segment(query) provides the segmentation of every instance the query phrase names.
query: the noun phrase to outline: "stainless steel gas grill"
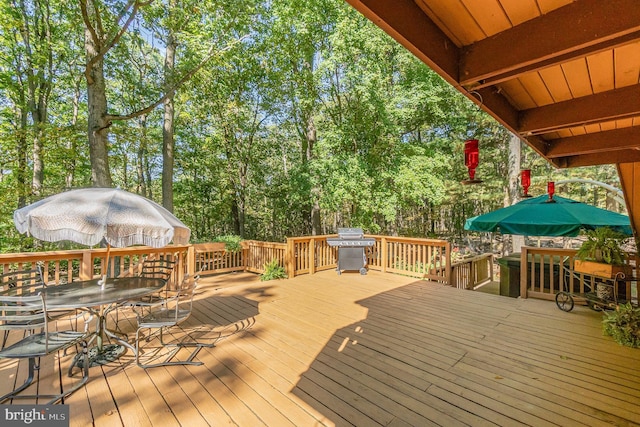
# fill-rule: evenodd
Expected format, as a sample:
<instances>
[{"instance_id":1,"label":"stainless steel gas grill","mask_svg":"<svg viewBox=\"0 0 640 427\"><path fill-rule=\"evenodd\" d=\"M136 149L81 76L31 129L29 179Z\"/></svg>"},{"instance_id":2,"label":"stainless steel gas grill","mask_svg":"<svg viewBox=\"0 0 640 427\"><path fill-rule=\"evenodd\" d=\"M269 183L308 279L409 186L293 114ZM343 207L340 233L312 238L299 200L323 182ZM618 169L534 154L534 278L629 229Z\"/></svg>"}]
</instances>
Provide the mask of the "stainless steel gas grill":
<instances>
[{"instance_id":1,"label":"stainless steel gas grill","mask_svg":"<svg viewBox=\"0 0 640 427\"><path fill-rule=\"evenodd\" d=\"M327 245L338 248L337 273L340 274L344 270L358 270L363 275L367 274L367 259L365 253L365 248L375 245L375 239L371 238L365 238L362 228L338 228L338 238L327 238Z\"/></svg>"}]
</instances>

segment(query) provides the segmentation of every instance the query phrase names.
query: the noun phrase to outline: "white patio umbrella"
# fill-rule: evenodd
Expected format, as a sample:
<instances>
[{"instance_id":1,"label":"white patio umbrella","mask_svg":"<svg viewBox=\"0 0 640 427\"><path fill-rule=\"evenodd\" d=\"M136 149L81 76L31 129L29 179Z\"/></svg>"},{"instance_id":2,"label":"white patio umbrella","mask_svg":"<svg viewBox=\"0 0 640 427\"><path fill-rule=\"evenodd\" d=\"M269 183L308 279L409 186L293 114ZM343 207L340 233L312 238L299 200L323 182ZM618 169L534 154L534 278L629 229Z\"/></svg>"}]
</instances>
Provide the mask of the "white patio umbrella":
<instances>
[{"instance_id":1,"label":"white patio umbrella","mask_svg":"<svg viewBox=\"0 0 640 427\"><path fill-rule=\"evenodd\" d=\"M164 247L172 241L176 244L187 244L190 237L190 229L176 217L162 206L144 197L120 189L108 188L87 188L72 190L48 197L18 210L14 211L14 223L20 233L26 233L40 240L54 242L68 240L89 246L98 245L103 239L108 243L107 261L109 257L110 247L124 247L134 245L145 245L155 247Z\"/></svg>"}]
</instances>

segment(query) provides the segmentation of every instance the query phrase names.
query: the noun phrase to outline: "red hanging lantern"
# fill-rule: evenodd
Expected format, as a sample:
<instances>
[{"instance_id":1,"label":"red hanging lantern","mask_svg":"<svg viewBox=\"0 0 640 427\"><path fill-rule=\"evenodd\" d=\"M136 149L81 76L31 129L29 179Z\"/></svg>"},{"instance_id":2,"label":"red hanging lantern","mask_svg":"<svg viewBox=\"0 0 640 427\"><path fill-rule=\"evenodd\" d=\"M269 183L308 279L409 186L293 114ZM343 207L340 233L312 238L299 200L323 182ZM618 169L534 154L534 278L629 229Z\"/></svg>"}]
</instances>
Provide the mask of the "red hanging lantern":
<instances>
[{"instance_id":1,"label":"red hanging lantern","mask_svg":"<svg viewBox=\"0 0 640 427\"><path fill-rule=\"evenodd\" d=\"M479 154L478 139L472 139L465 141L464 153L465 165L468 169L469 176L469 180L463 181L463 184L479 183L483 181L475 179L475 171L479 164Z\"/></svg>"},{"instance_id":2,"label":"red hanging lantern","mask_svg":"<svg viewBox=\"0 0 640 427\"><path fill-rule=\"evenodd\" d=\"M555 183L551 181L549 181L547 187L547 191L549 195L549 198L547 202L556 202L553 200L553 196L555 192Z\"/></svg>"},{"instance_id":3,"label":"red hanging lantern","mask_svg":"<svg viewBox=\"0 0 640 427\"><path fill-rule=\"evenodd\" d=\"M521 171L521 184L523 188L523 193L524 193L522 197L526 198L531 197L528 193L528 190L531 184L530 175L531 172L530 169L526 169Z\"/></svg>"}]
</instances>

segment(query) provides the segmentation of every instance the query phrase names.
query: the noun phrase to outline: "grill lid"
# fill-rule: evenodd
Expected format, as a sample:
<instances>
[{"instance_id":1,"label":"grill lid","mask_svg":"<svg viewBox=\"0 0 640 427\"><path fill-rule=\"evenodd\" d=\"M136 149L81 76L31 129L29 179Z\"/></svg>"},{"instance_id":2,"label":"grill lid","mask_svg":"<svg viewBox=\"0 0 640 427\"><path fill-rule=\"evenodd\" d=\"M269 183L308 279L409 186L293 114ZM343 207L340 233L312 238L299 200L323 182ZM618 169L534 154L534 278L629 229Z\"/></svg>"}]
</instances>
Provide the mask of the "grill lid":
<instances>
[{"instance_id":1,"label":"grill lid","mask_svg":"<svg viewBox=\"0 0 640 427\"><path fill-rule=\"evenodd\" d=\"M326 239L328 245L334 247L358 247L375 246L375 238L365 238L362 228L338 228L338 238L330 237Z\"/></svg>"},{"instance_id":2,"label":"grill lid","mask_svg":"<svg viewBox=\"0 0 640 427\"><path fill-rule=\"evenodd\" d=\"M338 234L339 238L344 239L362 239L364 236L363 229L361 228L338 228Z\"/></svg>"}]
</instances>

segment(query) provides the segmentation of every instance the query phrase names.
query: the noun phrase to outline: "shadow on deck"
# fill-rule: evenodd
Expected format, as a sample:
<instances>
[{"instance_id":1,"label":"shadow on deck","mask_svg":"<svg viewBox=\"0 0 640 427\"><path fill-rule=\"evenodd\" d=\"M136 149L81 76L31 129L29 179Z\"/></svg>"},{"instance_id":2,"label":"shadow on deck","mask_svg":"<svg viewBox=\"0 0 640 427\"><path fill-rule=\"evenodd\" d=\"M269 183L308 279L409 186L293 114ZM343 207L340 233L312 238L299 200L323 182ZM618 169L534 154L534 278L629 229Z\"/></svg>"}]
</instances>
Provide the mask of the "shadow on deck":
<instances>
[{"instance_id":1,"label":"shadow on deck","mask_svg":"<svg viewBox=\"0 0 640 427\"><path fill-rule=\"evenodd\" d=\"M600 314L581 306L568 313L558 310L553 302L529 299L523 300L467 291L396 275L371 272L365 276L327 271L280 281L260 282L257 275L242 272L202 278L194 304L194 313L182 331L216 343L215 347L201 350L197 357L204 365L141 369L135 365L128 353L115 362L91 369L89 383L69 398L72 426L96 425L123 426L235 425L244 426L389 425L393 426L424 425L640 425L640 350L622 347L601 334ZM56 362L42 366L41 382L49 384L67 368L70 356L60 356ZM22 380L26 365L0 360L3 378ZM122 315L120 327L129 334L134 330L134 318ZM0 391L12 382L4 381Z\"/></svg>"}]
</instances>

